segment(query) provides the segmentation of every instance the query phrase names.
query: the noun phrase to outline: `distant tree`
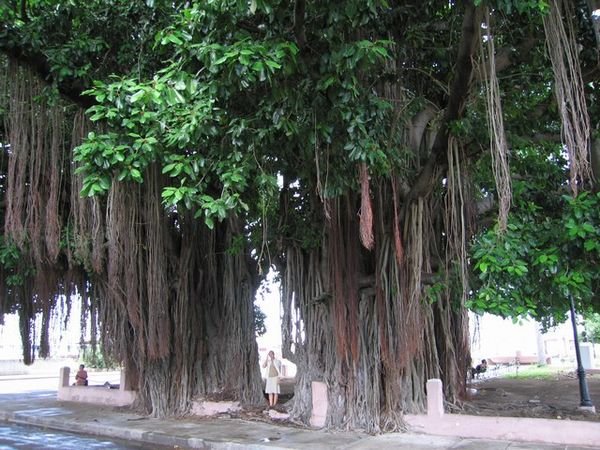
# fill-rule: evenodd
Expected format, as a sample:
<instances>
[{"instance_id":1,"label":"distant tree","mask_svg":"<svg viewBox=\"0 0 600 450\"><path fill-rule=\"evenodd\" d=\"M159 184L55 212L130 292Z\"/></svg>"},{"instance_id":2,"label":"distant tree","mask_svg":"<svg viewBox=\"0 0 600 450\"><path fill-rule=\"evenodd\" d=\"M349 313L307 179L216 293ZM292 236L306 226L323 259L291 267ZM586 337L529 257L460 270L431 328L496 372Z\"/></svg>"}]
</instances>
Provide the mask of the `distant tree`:
<instances>
[{"instance_id":1,"label":"distant tree","mask_svg":"<svg viewBox=\"0 0 600 450\"><path fill-rule=\"evenodd\" d=\"M119 368L118 362L106 356L106 354L93 347L89 347L84 345L82 348L81 358L86 367L90 368L101 369L113 370Z\"/></svg>"},{"instance_id":2,"label":"distant tree","mask_svg":"<svg viewBox=\"0 0 600 450\"><path fill-rule=\"evenodd\" d=\"M254 308L255 332L257 336L263 336L267 331L265 323L266 315L255 303Z\"/></svg>"},{"instance_id":3,"label":"distant tree","mask_svg":"<svg viewBox=\"0 0 600 450\"><path fill-rule=\"evenodd\" d=\"M600 313L589 313L584 316L584 326L582 327L585 332L585 336L581 336L582 341L590 341L596 344L600 343Z\"/></svg>"}]
</instances>

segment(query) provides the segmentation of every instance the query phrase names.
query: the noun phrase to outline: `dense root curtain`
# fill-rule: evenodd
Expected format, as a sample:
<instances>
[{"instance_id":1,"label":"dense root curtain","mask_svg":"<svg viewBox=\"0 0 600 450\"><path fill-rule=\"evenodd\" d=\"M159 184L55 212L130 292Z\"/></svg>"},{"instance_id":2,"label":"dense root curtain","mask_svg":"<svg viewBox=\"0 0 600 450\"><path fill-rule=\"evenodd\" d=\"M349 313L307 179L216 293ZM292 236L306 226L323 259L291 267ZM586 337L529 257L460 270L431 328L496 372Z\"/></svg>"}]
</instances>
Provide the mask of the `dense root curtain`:
<instances>
[{"instance_id":1,"label":"dense root curtain","mask_svg":"<svg viewBox=\"0 0 600 450\"><path fill-rule=\"evenodd\" d=\"M44 84L33 74L11 63L8 73L6 125L8 145L2 147L7 158L6 197L4 207L4 244L12 246L18 258L11 273L2 268L0 315L12 310L19 312L25 363L32 363L39 345L39 357L49 355L49 323L59 304L69 310L72 297L78 294L83 305L82 324L92 329L91 344L102 343L101 350L125 366L131 384L139 390L139 406L156 417L187 413L194 396L224 395L243 402L257 403L261 401L261 383L254 329L253 302L258 283L255 264L245 248L234 245L243 235L243 226L238 218L230 217L210 230L188 212L165 208L160 198L165 181L157 166L151 166L145 174L143 184L122 184L115 180L106 198L84 198L80 196L82 180L72 165L72 152L92 128L81 110L46 95ZM36 317L41 317L41 330L35 327Z\"/></svg>"},{"instance_id":2,"label":"dense root curtain","mask_svg":"<svg viewBox=\"0 0 600 450\"><path fill-rule=\"evenodd\" d=\"M118 311L113 318L105 322L107 328L105 336L116 336L114 349L135 373L130 374L140 380L141 405L157 417L188 412L193 396L227 395L231 398L253 403L261 401L257 346L254 339L253 300L257 285L251 261L244 252L234 253L229 248L241 232L237 219L231 218L210 230L185 214L166 214L161 204L162 177L157 167L153 167L146 173L144 185L131 186L114 184L108 199L108 281L104 311L105 316Z\"/></svg>"},{"instance_id":3,"label":"dense root curtain","mask_svg":"<svg viewBox=\"0 0 600 450\"><path fill-rule=\"evenodd\" d=\"M64 199L64 193L68 192L70 171L68 148L65 144L68 134L65 128L66 107L59 100L49 101L44 85L35 75L9 61L6 74L6 118L7 142L3 149L7 163L5 181L6 194L3 205L3 245L11 254L12 261L4 260L2 294L4 298L1 314L10 309L20 311L20 329L23 346L23 357L26 364L32 363L36 355L34 348L39 347L38 356L49 357L49 331L50 319L58 298L62 294L67 297L83 288L81 273L76 269L71 270L61 252L65 243L63 232L68 226L69 205ZM34 330L35 316L41 314L41 329Z\"/></svg>"},{"instance_id":4,"label":"dense root curtain","mask_svg":"<svg viewBox=\"0 0 600 450\"><path fill-rule=\"evenodd\" d=\"M308 421L311 412L310 381L322 381L327 385L329 402L327 425L332 428L361 428L373 432L396 430L403 428L402 413L423 411L425 400L425 381L433 377L442 377L447 384L448 401L456 401L464 392L465 367L460 367L452 359L466 360L468 344L463 331L455 331L456 326L464 329L464 308L451 304L450 297L446 297L433 304L426 300L423 290L422 273L432 271L431 242L437 240L434 224L428 219L439 206L433 199L420 199L407 209L401 221L404 225L401 250L405 259L398 258L394 232L398 220L392 207L394 192L391 183L380 182L373 196L374 249L370 251L361 246L361 225L356 213L361 205L360 199L352 195L329 201L330 219L320 217L324 224L322 244L318 249L307 250L293 244L287 247L282 283L284 355L298 364L298 379L291 413L299 420Z\"/></svg>"}]
</instances>

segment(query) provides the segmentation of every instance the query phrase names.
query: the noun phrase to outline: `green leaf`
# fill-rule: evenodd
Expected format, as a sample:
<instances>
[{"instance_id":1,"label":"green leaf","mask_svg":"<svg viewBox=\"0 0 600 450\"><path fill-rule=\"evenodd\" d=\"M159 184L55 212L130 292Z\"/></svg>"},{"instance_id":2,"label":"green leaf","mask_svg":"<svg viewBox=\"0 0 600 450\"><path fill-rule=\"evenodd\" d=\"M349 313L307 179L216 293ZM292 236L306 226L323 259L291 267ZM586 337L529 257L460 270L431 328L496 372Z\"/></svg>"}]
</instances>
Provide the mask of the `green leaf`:
<instances>
[{"instance_id":1,"label":"green leaf","mask_svg":"<svg viewBox=\"0 0 600 450\"><path fill-rule=\"evenodd\" d=\"M178 36L174 34L171 34L167 36L167 40L177 45L182 45L183 43L183 42Z\"/></svg>"},{"instance_id":2,"label":"green leaf","mask_svg":"<svg viewBox=\"0 0 600 450\"><path fill-rule=\"evenodd\" d=\"M134 181L141 182L143 181L141 173L137 168L132 168L130 171L130 176Z\"/></svg>"},{"instance_id":3,"label":"green leaf","mask_svg":"<svg viewBox=\"0 0 600 450\"><path fill-rule=\"evenodd\" d=\"M175 166L175 163L170 163L172 164L168 164L162 168L162 174L165 174L171 172Z\"/></svg>"},{"instance_id":4,"label":"green leaf","mask_svg":"<svg viewBox=\"0 0 600 450\"><path fill-rule=\"evenodd\" d=\"M209 229L213 230L215 225L213 218L209 216L206 216L204 220L204 222Z\"/></svg>"},{"instance_id":5,"label":"green leaf","mask_svg":"<svg viewBox=\"0 0 600 450\"><path fill-rule=\"evenodd\" d=\"M217 66L222 64L228 60L230 58L226 56L223 56L212 63L212 65Z\"/></svg>"},{"instance_id":6,"label":"green leaf","mask_svg":"<svg viewBox=\"0 0 600 450\"><path fill-rule=\"evenodd\" d=\"M278 63L274 61L270 60L267 59L265 62L267 66L273 69L279 69L282 67L281 64Z\"/></svg>"},{"instance_id":7,"label":"green leaf","mask_svg":"<svg viewBox=\"0 0 600 450\"><path fill-rule=\"evenodd\" d=\"M131 104L132 103L134 103L141 99L144 95L145 94L145 90L141 89L138 91L130 97Z\"/></svg>"}]
</instances>

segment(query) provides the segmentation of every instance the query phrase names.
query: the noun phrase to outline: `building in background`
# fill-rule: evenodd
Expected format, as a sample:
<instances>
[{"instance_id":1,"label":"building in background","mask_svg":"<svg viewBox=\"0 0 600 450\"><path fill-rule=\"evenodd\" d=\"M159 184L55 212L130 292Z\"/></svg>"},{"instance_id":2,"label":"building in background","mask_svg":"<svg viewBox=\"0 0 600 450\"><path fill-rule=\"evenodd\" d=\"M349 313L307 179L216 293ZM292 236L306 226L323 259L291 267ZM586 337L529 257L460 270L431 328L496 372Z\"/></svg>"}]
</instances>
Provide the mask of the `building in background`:
<instances>
[{"instance_id":1,"label":"building in background","mask_svg":"<svg viewBox=\"0 0 600 450\"><path fill-rule=\"evenodd\" d=\"M508 362L509 358L515 361L518 357L521 363L533 363L559 365L575 367L575 352L573 331L570 320L542 334L539 322L532 320L522 320L516 323L511 320L488 314L480 315L470 314L471 357L474 362L485 358L494 361ZM583 360L590 359L586 365L584 360L584 368L593 367L600 347L591 343L581 343ZM580 334L584 330L578 329Z\"/></svg>"}]
</instances>

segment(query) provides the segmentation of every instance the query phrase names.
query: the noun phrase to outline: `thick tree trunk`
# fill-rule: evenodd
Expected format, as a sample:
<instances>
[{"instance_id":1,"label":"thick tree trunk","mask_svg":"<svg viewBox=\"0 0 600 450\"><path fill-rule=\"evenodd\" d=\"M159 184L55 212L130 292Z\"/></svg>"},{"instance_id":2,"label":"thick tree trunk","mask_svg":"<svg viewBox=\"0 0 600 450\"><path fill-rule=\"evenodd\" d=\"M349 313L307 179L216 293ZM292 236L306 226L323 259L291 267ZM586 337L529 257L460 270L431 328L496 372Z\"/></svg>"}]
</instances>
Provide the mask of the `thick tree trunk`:
<instances>
[{"instance_id":1,"label":"thick tree trunk","mask_svg":"<svg viewBox=\"0 0 600 450\"><path fill-rule=\"evenodd\" d=\"M161 417L187 413L194 395L226 397L244 402L257 403L261 401L261 381L258 363L258 353L254 333L253 303L257 282L245 253L234 254L230 247L241 230L233 217L210 230L185 215L166 217L159 200L162 187L157 169L153 168L146 173L145 184L139 187L114 184L110 197L108 218L109 244L108 266L109 288L106 309L120 311L124 332L115 337L124 343L133 339L132 345L121 346L121 359L132 361L139 372L140 386L140 405L154 416Z\"/></svg>"},{"instance_id":2,"label":"thick tree trunk","mask_svg":"<svg viewBox=\"0 0 600 450\"><path fill-rule=\"evenodd\" d=\"M401 222L404 228L400 245L395 242L393 229L396 218L389 207L393 202L392 191L389 187L375 194L375 248L371 253L360 247L357 199L348 198L331 203L331 220L326 222L321 248L308 251L294 246L288 246L282 286L284 355L298 364L297 384L291 412L298 419L307 422L311 412L311 381L324 381L328 387L329 404L327 426L334 428L361 428L373 432L403 428L402 413L423 412L425 401L425 381L433 377L443 378L448 401L456 401L464 394L467 365L455 361L466 361L468 356L467 326L465 309L453 296L460 298L460 293L451 293L432 304L422 290L421 273L431 271L430 240L438 239L430 225L436 213L422 199L406 209L407 214ZM358 280L374 280L370 286L359 284ZM398 248L404 248L405 254L398 254Z\"/></svg>"}]
</instances>

